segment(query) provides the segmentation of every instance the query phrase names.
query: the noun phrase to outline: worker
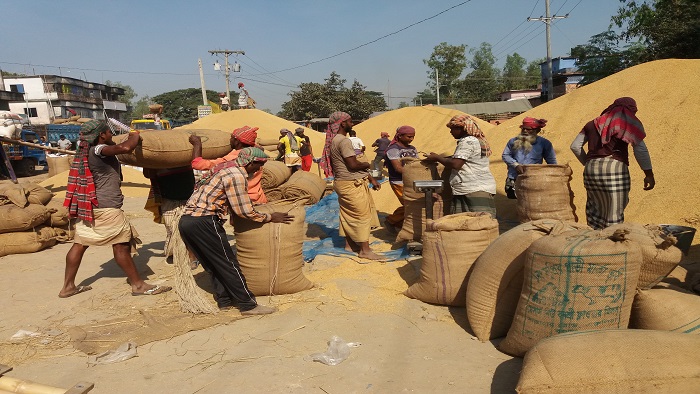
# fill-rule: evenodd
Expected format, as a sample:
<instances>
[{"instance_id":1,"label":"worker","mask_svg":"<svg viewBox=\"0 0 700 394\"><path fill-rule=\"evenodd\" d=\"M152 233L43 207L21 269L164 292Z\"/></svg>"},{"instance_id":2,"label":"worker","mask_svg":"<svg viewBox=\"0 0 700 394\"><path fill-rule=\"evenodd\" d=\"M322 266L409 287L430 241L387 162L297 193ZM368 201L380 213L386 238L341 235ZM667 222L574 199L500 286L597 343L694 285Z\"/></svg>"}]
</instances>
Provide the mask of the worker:
<instances>
[{"instance_id":1,"label":"worker","mask_svg":"<svg viewBox=\"0 0 700 394\"><path fill-rule=\"evenodd\" d=\"M360 159L364 158L364 153L366 149L366 148L362 140L358 137L357 136L356 131L352 130L351 129L348 133L348 138L351 142L354 150L358 159Z\"/></svg>"},{"instance_id":2,"label":"worker","mask_svg":"<svg viewBox=\"0 0 700 394\"><path fill-rule=\"evenodd\" d=\"M302 138L293 134L292 132L287 129L280 129L280 137L278 149L279 151L284 150L284 163L294 172L301 169L302 160L301 157L301 148L303 144Z\"/></svg>"},{"instance_id":3,"label":"worker","mask_svg":"<svg viewBox=\"0 0 700 394\"><path fill-rule=\"evenodd\" d=\"M202 159L202 146L201 137L194 134L190 135L189 141L193 146L193 152L191 165L194 170L209 170L219 164L232 161L236 159L241 149L255 146L255 142L257 138L257 133L258 127L246 126L233 130L230 140L230 144L232 151L223 157L211 160ZM262 169L252 175L253 176L247 181L249 195L254 204L264 204L268 202L261 185L262 175Z\"/></svg>"},{"instance_id":4,"label":"worker","mask_svg":"<svg viewBox=\"0 0 700 394\"><path fill-rule=\"evenodd\" d=\"M228 111L229 109L230 104L230 100L228 96L224 93L221 93L220 95L221 109L223 111Z\"/></svg>"},{"instance_id":5,"label":"worker","mask_svg":"<svg viewBox=\"0 0 700 394\"><path fill-rule=\"evenodd\" d=\"M238 101L239 109L244 109L248 108L248 101L249 95L242 82L238 82L238 87L240 90Z\"/></svg>"},{"instance_id":6,"label":"worker","mask_svg":"<svg viewBox=\"0 0 700 394\"><path fill-rule=\"evenodd\" d=\"M187 201L192 194L194 189L195 179L192 167L188 165L183 167L163 169L143 169L144 176L150 180L151 186L145 208L153 213L155 222L164 224L166 231L164 247L164 253L166 260L173 257L174 251L174 245L172 241L173 232L177 230L175 218L181 214ZM190 268L195 269L199 263L190 252Z\"/></svg>"},{"instance_id":7,"label":"worker","mask_svg":"<svg viewBox=\"0 0 700 394\"><path fill-rule=\"evenodd\" d=\"M260 315L272 313L277 309L257 304L255 297L248 288L236 256L228 242L226 232L222 224L230 212L240 217L262 223L291 223L294 217L283 212L263 213L256 211L247 192L247 179L260 170L268 157L259 148L247 147L241 150L235 160L222 163L214 167L206 178L202 179L186 205L179 223L179 230L185 244L197 257L201 263L212 275L216 301L219 309L226 310L237 306L243 315Z\"/></svg>"},{"instance_id":8,"label":"worker","mask_svg":"<svg viewBox=\"0 0 700 394\"><path fill-rule=\"evenodd\" d=\"M522 122L519 135L509 140L502 154L502 160L507 164L508 172L505 187L506 196L511 199L516 199L515 186L515 181L519 173L523 171L522 165L535 164L542 164L543 161L549 164L557 164L556 155L552 143L545 138L538 135L546 124L548 120L529 117L525 117Z\"/></svg>"},{"instance_id":9,"label":"worker","mask_svg":"<svg viewBox=\"0 0 700 394\"><path fill-rule=\"evenodd\" d=\"M170 286L152 285L142 280L135 266L130 252L135 246L138 235L121 209L124 197L121 191L121 166L115 155L131 153L140 141L139 131L132 132L124 142L117 144L112 140L111 130L104 121L92 120L81 125L78 147L69 174L64 206L68 208L70 215L79 219L75 226L74 242L66 257L64 284L58 296L62 298L73 296L92 289L89 285L75 286L75 278L85 252L91 245L111 245L115 261L126 274L131 288L132 295L157 295L171 290Z\"/></svg>"},{"instance_id":10,"label":"worker","mask_svg":"<svg viewBox=\"0 0 700 394\"><path fill-rule=\"evenodd\" d=\"M392 190L400 202L400 206L395 209L393 213L385 218L384 226L390 233L395 234L400 230L403 224L404 216L403 182L403 158L417 158L418 154L417 150L411 143L415 137L415 128L409 125L405 125L398 128L394 137L387 148L385 157L386 165L389 175L389 182Z\"/></svg>"},{"instance_id":11,"label":"worker","mask_svg":"<svg viewBox=\"0 0 700 394\"><path fill-rule=\"evenodd\" d=\"M457 140L457 147L452 157L444 157L432 152L427 156L426 160L443 164L448 169L452 169L449 180L453 195L451 209L452 214L464 212L487 212L496 218L496 209L494 199L496 192L496 185L495 180L489 168L489 157L492 153L489 145L483 133L471 117L464 114L460 114L453 117L446 125L450 130L451 135Z\"/></svg>"},{"instance_id":12,"label":"worker","mask_svg":"<svg viewBox=\"0 0 700 394\"><path fill-rule=\"evenodd\" d=\"M303 127L299 127L295 129L295 135L302 139L302 144L300 149L301 161L301 169L304 171L309 172L313 161L313 149L309 137L304 134L305 131Z\"/></svg>"},{"instance_id":13,"label":"worker","mask_svg":"<svg viewBox=\"0 0 700 394\"><path fill-rule=\"evenodd\" d=\"M391 141L389 138L389 133L385 132L381 132L379 137L371 146L376 148L375 151L376 155L372 163L373 169L381 171L384 166L384 160L386 151Z\"/></svg>"},{"instance_id":14,"label":"worker","mask_svg":"<svg viewBox=\"0 0 700 394\"><path fill-rule=\"evenodd\" d=\"M345 249L350 252L356 252L360 258L380 261L384 259L372 251L369 246L369 237L371 228L380 225L372 198L369 192L368 182L372 184L373 190L380 190L380 185L369 173L369 163L358 161L351 142L347 137L348 132L352 129L353 123L349 114L342 112L334 112L329 118L325 147L321 163L326 174L334 177L334 189L338 196L339 208L339 232L346 240Z\"/></svg>"},{"instance_id":15,"label":"worker","mask_svg":"<svg viewBox=\"0 0 700 394\"><path fill-rule=\"evenodd\" d=\"M656 187L650 156L644 140L646 135L642 122L636 117L637 107L635 100L629 96L617 99L596 118L588 122L574 140L570 147L573 153L584 166L583 179L587 194L586 210L587 224L594 229L602 229L612 225L624 222L624 211L629 201L629 194L631 187L631 180L629 172L629 145L632 145L635 158L645 175L643 189L648 191ZM583 147L587 142L587 153Z\"/></svg>"},{"instance_id":16,"label":"worker","mask_svg":"<svg viewBox=\"0 0 700 394\"><path fill-rule=\"evenodd\" d=\"M70 150L72 146L72 142L70 140L66 139L65 135L61 134L57 143L59 148L65 150Z\"/></svg>"}]
</instances>

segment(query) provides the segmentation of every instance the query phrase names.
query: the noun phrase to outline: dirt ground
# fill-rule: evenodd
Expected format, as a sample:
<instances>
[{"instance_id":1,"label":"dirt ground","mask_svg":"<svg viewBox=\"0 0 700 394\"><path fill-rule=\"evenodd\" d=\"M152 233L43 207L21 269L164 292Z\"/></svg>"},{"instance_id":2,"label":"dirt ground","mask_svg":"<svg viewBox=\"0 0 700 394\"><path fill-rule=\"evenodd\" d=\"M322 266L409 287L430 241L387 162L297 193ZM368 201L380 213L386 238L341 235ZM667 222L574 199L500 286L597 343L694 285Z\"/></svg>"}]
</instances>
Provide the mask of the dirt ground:
<instances>
[{"instance_id":1,"label":"dirt ground","mask_svg":"<svg viewBox=\"0 0 700 394\"><path fill-rule=\"evenodd\" d=\"M67 389L80 381L94 382L92 393L215 393L238 392L335 393L375 392L442 392L499 393L514 392L522 362L496 350L493 343L482 343L467 333L465 309L429 305L401 294L416 278L420 260L364 264L345 258L320 256L305 268L305 273L317 286L313 289L295 295L258 297L259 303L279 306L279 312L268 316L237 319L238 312L227 312L230 322L170 336L164 339L139 345L137 357L111 364L88 365L88 355L74 348L69 331L85 325L104 331L107 327L153 312L179 313L176 292L155 296L133 297L122 273L113 261L111 247L92 247L87 251L78 275L79 284L93 286L91 291L66 299L56 297L62 283L65 256L71 246L68 242L34 254L13 255L0 258L0 296L4 300L0 322L0 362L15 367L6 376ZM149 213L143 210L145 197L127 197L124 208L144 243L134 262L150 283L174 285L174 269L162 257L164 226L153 222ZM324 352L333 334L349 342L361 342L344 362L333 367L309 360L311 354ZM388 233L378 229L375 234L379 251L390 248ZM39 337L10 340L20 330L39 332ZM195 273L196 281L208 290L206 274L199 268ZM119 346L107 335L101 344L107 349ZM47 174L21 180L38 182L46 178ZM144 323L140 330L148 330L152 327Z\"/></svg>"}]
</instances>

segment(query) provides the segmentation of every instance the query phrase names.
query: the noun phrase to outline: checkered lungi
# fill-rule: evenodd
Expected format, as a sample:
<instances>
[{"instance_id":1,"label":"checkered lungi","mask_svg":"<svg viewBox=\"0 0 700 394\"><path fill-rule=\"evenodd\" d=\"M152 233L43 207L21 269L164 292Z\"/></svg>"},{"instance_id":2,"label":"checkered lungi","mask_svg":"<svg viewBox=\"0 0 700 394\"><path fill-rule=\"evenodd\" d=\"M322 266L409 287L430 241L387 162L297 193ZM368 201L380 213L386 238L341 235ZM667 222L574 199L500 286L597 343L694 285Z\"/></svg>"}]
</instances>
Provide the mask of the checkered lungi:
<instances>
[{"instance_id":1,"label":"checkered lungi","mask_svg":"<svg viewBox=\"0 0 700 394\"><path fill-rule=\"evenodd\" d=\"M583 173L584 185L587 191L586 213L588 225L594 229L602 229L612 225L624 222L624 210L629 202L629 194L631 187L631 180L627 164L609 157L588 160Z\"/></svg>"}]
</instances>

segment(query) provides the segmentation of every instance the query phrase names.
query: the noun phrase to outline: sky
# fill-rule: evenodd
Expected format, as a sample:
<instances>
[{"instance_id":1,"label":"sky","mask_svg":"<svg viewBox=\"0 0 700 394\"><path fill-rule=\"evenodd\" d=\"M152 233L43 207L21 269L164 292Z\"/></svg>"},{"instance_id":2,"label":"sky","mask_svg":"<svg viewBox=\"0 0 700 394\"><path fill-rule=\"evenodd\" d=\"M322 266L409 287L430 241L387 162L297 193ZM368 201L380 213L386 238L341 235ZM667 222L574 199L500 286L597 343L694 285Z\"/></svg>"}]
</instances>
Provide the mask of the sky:
<instances>
[{"instance_id":1,"label":"sky","mask_svg":"<svg viewBox=\"0 0 700 394\"><path fill-rule=\"evenodd\" d=\"M240 72L231 72L230 87L234 92L238 82L243 82L259 108L277 113L300 83L322 83L334 71L347 81L348 88L355 79L369 90L382 92L390 108L396 108L401 101L411 103L412 98L427 87L429 68L423 63L440 43L478 48L484 41L492 45L498 68L502 68L507 56L517 53L528 61L547 57L545 23L538 21L526 21L528 17L537 18L545 15L545 0L258 0L250 1L114 0L4 0L3 5L3 33L0 37L0 70L31 75L60 75L100 83L111 81L131 86L140 98L186 88L201 88L198 59L202 60L206 89L225 92L224 71L214 71L214 62L224 63L224 56L208 53L217 50L244 51L245 55L230 55L229 63L240 63ZM550 0L550 14L569 18L553 20L551 30L551 57L568 56L572 47L588 43L591 36L606 31L620 4L618 0Z\"/></svg>"}]
</instances>

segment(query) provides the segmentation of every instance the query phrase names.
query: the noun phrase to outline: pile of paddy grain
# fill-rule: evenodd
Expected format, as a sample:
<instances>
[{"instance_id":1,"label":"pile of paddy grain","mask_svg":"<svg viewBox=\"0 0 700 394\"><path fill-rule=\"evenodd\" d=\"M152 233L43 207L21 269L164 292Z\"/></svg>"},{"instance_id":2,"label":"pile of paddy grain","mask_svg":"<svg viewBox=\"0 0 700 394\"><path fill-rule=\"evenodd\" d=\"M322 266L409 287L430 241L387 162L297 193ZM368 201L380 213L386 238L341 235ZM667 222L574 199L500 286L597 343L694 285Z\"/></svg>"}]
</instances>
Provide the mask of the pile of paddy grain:
<instances>
[{"instance_id":1,"label":"pile of paddy grain","mask_svg":"<svg viewBox=\"0 0 700 394\"><path fill-rule=\"evenodd\" d=\"M135 167L122 165L122 172L123 178L121 190L125 197L147 197L150 189L150 181L144 177L142 171ZM68 180L68 175L69 171L64 171L43 181L39 185L51 191L54 195L53 199L62 201L65 197L65 193Z\"/></svg>"},{"instance_id":2,"label":"pile of paddy grain","mask_svg":"<svg viewBox=\"0 0 700 394\"><path fill-rule=\"evenodd\" d=\"M285 128L293 132L300 126L295 123L257 109L247 109L245 110L236 110L213 114L204 117L190 124L180 127L183 129L216 129L230 132L237 128L245 126L258 127L257 135L259 140L278 140L281 129ZM326 134L317 132L314 129L304 128L305 134L310 139L313 151L315 157L320 157L322 153ZM317 173L317 165L313 163L311 172Z\"/></svg>"},{"instance_id":3,"label":"pile of paddy grain","mask_svg":"<svg viewBox=\"0 0 700 394\"><path fill-rule=\"evenodd\" d=\"M485 132L494 152L491 169L497 181L498 191L502 195L507 169L499 156L508 140L519 132L518 127L526 116L548 119L548 123L541 135L553 142L559 164L570 163L573 170L571 185L574 194L578 217L585 222L585 209L586 193L582 180L583 167L569 150L569 145L586 123L596 117L617 98L627 96L635 99L638 107L637 115L644 125L647 136L645 140L651 156L657 186L649 192L642 189L644 175L630 151L630 171L632 179L632 188L629 205L625 211L625 220L640 223L664 223L698 227L700 223L700 207L692 190L700 190L699 163L696 158L693 141L697 140L697 131L693 126L700 117L700 107L694 99L700 86L700 60L671 60L650 62L627 69L589 85L577 89L566 95L534 108ZM673 70L674 78L668 78L668 70ZM499 207L499 215L513 212L505 212ZM700 237L696 237L695 243L700 242Z\"/></svg>"}]
</instances>

